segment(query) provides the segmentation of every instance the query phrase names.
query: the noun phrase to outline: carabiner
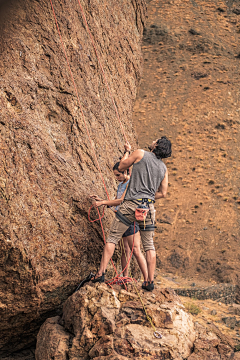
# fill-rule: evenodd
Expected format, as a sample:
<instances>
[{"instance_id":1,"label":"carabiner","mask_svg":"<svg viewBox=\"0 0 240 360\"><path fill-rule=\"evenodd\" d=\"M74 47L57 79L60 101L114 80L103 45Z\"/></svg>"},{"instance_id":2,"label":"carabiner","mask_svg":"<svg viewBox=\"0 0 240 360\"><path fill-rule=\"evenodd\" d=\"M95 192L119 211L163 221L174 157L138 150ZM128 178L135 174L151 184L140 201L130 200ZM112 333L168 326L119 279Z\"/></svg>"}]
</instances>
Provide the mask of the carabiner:
<instances>
[{"instance_id":1,"label":"carabiner","mask_svg":"<svg viewBox=\"0 0 240 360\"><path fill-rule=\"evenodd\" d=\"M155 331L154 334L155 337L159 339L163 338L162 337L162 335L157 331Z\"/></svg>"}]
</instances>

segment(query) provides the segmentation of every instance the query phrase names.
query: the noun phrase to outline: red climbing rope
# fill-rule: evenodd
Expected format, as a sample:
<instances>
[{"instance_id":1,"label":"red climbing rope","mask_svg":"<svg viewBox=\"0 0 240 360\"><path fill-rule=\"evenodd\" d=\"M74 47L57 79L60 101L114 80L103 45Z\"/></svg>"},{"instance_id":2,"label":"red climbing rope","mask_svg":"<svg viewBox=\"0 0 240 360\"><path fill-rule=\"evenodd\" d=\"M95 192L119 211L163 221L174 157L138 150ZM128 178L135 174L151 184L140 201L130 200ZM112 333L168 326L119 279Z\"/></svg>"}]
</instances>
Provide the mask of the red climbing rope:
<instances>
[{"instance_id":1,"label":"red climbing rope","mask_svg":"<svg viewBox=\"0 0 240 360\"><path fill-rule=\"evenodd\" d=\"M134 246L135 226L135 221L134 224L134 229L133 240L133 244L130 256L124 269L118 274L117 270L114 264L112 259L111 258L111 262L115 271L116 275L115 277L107 281L105 283L111 287L115 284L119 284L120 286L122 283L127 291L126 283L132 282L133 280L136 281L135 279L128 277L120 277L121 274L126 270L130 263L132 257ZM106 245L106 242L105 233L103 228L102 221L101 221L104 216L104 212L105 206L103 206L103 212L101 216L99 210L97 207L98 216L100 216L96 219L92 220L90 216L91 210L94 206L93 204L89 209L88 214L88 218L89 222L94 223L92 222L100 221L102 231L103 235L104 242Z\"/></svg>"},{"instance_id":2,"label":"red climbing rope","mask_svg":"<svg viewBox=\"0 0 240 360\"><path fill-rule=\"evenodd\" d=\"M120 119L120 118L115 101L114 100L111 90L106 77L105 72L102 65L100 58L97 51L93 37L89 28L87 20L82 6L80 2L80 0L77 0L79 4L86 27L88 33L90 37L94 50L99 64L102 72L105 83L112 101L116 114L118 120L123 134L126 142L127 142L127 138L125 133L124 128Z\"/></svg>"}]
</instances>

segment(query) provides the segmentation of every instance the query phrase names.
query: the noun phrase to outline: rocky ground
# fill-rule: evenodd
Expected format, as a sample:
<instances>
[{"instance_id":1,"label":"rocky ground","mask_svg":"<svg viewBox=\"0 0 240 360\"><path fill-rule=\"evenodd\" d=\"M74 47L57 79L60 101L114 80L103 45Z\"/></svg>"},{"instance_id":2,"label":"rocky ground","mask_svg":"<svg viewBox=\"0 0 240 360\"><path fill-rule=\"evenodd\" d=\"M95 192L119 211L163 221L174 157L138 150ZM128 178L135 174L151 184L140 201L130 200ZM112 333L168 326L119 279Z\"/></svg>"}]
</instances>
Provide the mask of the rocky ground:
<instances>
[{"instance_id":1,"label":"rocky ground","mask_svg":"<svg viewBox=\"0 0 240 360\"><path fill-rule=\"evenodd\" d=\"M179 360L183 359L196 360L211 359L220 360L237 359L238 355L234 350L234 343L229 336L223 334L218 327L211 322L204 326L198 321L193 322L193 318L187 314L179 299L172 290L157 285L153 294L142 291L138 282L137 287L147 312L156 328L161 333L162 338L158 339L153 336L153 329L146 319L141 302L132 285L129 285L129 292L115 285L113 290L103 284L95 286L87 285L70 297L63 306L63 316L48 319L42 326L38 335L36 354L36 360L97 359L146 359Z\"/></svg>"},{"instance_id":2,"label":"rocky ground","mask_svg":"<svg viewBox=\"0 0 240 360\"><path fill-rule=\"evenodd\" d=\"M177 292L181 289L182 293L184 290L186 294L194 289L195 291L207 289L210 294L209 298L202 299L196 298L198 297L179 296L187 311L192 314L195 322L197 322L206 327L211 323L218 327L223 333L227 335L233 340L236 347L240 344L240 306L230 301L226 305L225 302L226 298L222 297L222 290L221 286L217 286L216 284L205 281L194 280L194 278L188 279L169 273L162 274L159 268L157 271L156 282L160 286L173 288ZM215 289L214 296L217 292L219 295L217 300L213 300L209 291L213 286Z\"/></svg>"},{"instance_id":3,"label":"rocky ground","mask_svg":"<svg viewBox=\"0 0 240 360\"><path fill-rule=\"evenodd\" d=\"M240 135L239 69L240 5L239 1L229 1L149 0L148 5L148 18L143 40L144 72L135 105L134 119L140 146L145 149L150 141L162 135L167 135L173 142L173 157L166 161L169 171L169 190L167 198L157 203L157 223L158 227L155 238L158 256L158 266L164 271L168 271L178 275L192 276L217 282L237 283L240 269L239 226L240 199L239 194L239 172L240 168L239 151Z\"/></svg>"},{"instance_id":4,"label":"rocky ground","mask_svg":"<svg viewBox=\"0 0 240 360\"><path fill-rule=\"evenodd\" d=\"M223 302L227 299L221 297L222 293L221 285L217 285L213 282L206 281L192 278L185 278L169 273L163 273L158 267L156 270L156 293L163 291L160 289L173 289L177 292L181 289L182 292L188 293L193 290L202 292L210 289L214 287L215 289L214 294L218 294L219 298L217 302L211 299L211 292L208 299L199 300L196 297L178 296L184 306L186 311L191 315L194 326L198 339L203 339L209 333L211 334L213 330L221 337L222 345L227 346L227 350L230 343L231 348L235 350L235 356L236 360L240 349L240 305L235 304L230 301L226 304ZM35 347L30 348L2 358L6 360L35 360ZM194 352L191 356L195 355L201 349L205 351L207 347L205 343L198 342L193 346ZM135 290L131 285L128 288L135 300ZM144 303L147 299L145 297L143 292L141 292ZM210 353L216 351L211 349ZM214 360L221 358L219 357Z\"/></svg>"}]
</instances>

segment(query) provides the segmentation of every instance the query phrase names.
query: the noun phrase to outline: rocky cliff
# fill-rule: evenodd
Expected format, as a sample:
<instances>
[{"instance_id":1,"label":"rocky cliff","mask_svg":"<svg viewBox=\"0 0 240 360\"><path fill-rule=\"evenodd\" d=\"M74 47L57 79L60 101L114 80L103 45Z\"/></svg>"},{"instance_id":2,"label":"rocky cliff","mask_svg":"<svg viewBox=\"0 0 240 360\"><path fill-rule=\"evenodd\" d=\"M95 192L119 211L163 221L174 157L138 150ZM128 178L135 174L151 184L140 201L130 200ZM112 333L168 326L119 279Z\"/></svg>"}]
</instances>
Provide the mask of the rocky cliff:
<instances>
[{"instance_id":1,"label":"rocky cliff","mask_svg":"<svg viewBox=\"0 0 240 360\"><path fill-rule=\"evenodd\" d=\"M90 225L87 220L87 212L89 207L88 196L94 192L105 198L104 188L100 177L63 52L52 13L50 1L11 0L0 3L0 110L1 153L0 162L0 267L1 271L0 290L0 355L9 349L17 349L33 341L33 336L41 321L62 303L71 292L80 278L97 267L103 243L100 226L96 223ZM115 184L112 174L112 166L118 159L123 149L123 136L92 45L84 24L78 1L52 1L75 80L87 125L110 196L114 194ZM129 140L135 144L131 121L132 107L140 77L141 61L140 44L145 13L144 0L98 1L85 0L81 2L126 133ZM106 214L104 222L105 228L111 219L111 214Z\"/></svg>"}]
</instances>

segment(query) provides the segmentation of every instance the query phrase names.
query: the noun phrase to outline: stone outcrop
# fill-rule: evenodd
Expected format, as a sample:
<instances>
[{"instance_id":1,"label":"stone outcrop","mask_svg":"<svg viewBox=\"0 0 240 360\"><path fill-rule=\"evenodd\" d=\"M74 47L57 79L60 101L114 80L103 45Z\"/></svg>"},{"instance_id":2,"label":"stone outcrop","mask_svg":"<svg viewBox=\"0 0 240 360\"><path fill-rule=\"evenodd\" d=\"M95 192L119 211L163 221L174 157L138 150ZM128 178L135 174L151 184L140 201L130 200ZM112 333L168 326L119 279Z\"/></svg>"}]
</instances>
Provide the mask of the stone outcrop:
<instances>
[{"instance_id":1,"label":"stone outcrop","mask_svg":"<svg viewBox=\"0 0 240 360\"><path fill-rule=\"evenodd\" d=\"M197 333L193 348L193 352L188 359L189 360L228 360L232 359L236 360L240 358L238 353L234 353L234 341L230 338L222 333L214 324L210 323L208 329L196 322L195 325L196 335Z\"/></svg>"},{"instance_id":2,"label":"stone outcrop","mask_svg":"<svg viewBox=\"0 0 240 360\"><path fill-rule=\"evenodd\" d=\"M112 289L103 284L94 286L90 284L73 294L65 303L63 309L63 315L50 318L41 326L37 339L37 345L35 355L37 360L52 360L117 359L145 359L180 360L184 359L191 360L236 360L240 358L238 348L230 337L222 333L218 327L210 322L204 326L197 321L193 322L193 317L185 312L185 308L181 303L179 297L170 289L156 288L155 293L151 294L139 290L148 314L151 318L155 327L162 335L162 339L158 339L153 336L153 330L146 318L142 305L133 287L129 287L128 292L117 286Z\"/></svg>"},{"instance_id":3,"label":"stone outcrop","mask_svg":"<svg viewBox=\"0 0 240 360\"><path fill-rule=\"evenodd\" d=\"M89 207L88 196L94 192L105 198L104 189L100 178L63 53L51 9L50 0L9 0L0 2L0 131L1 135L0 178L0 319L0 356L10 349L17 349L34 341L34 335L43 320L71 294L79 279L98 266L103 243L101 229L98 223L90 224L87 220L87 212ZM110 196L115 193L115 184L112 174L112 166L122 153L124 140L89 37L86 31L77 1L60 0L53 3L87 123L97 156ZM82 4L126 133L130 142L134 145L135 141L131 123L132 107L140 77L141 63L141 53L140 44L145 13L144 0L121 1L83 0ZM108 212L104 220L104 227L108 227L112 215Z\"/></svg>"},{"instance_id":4,"label":"stone outcrop","mask_svg":"<svg viewBox=\"0 0 240 360\"><path fill-rule=\"evenodd\" d=\"M148 314L151 318L156 328L162 335L162 339L155 338L153 329L147 320L141 303L135 291L128 292L117 287L111 289L105 284L87 285L71 296L65 303L63 307L63 316L49 318L41 327L37 339L36 360L56 359L60 360L107 359L172 359L176 360L186 359L191 353L196 334L191 316L186 313L177 295L171 289L157 289L154 294L145 293L139 289Z\"/></svg>"}]
</instances>

